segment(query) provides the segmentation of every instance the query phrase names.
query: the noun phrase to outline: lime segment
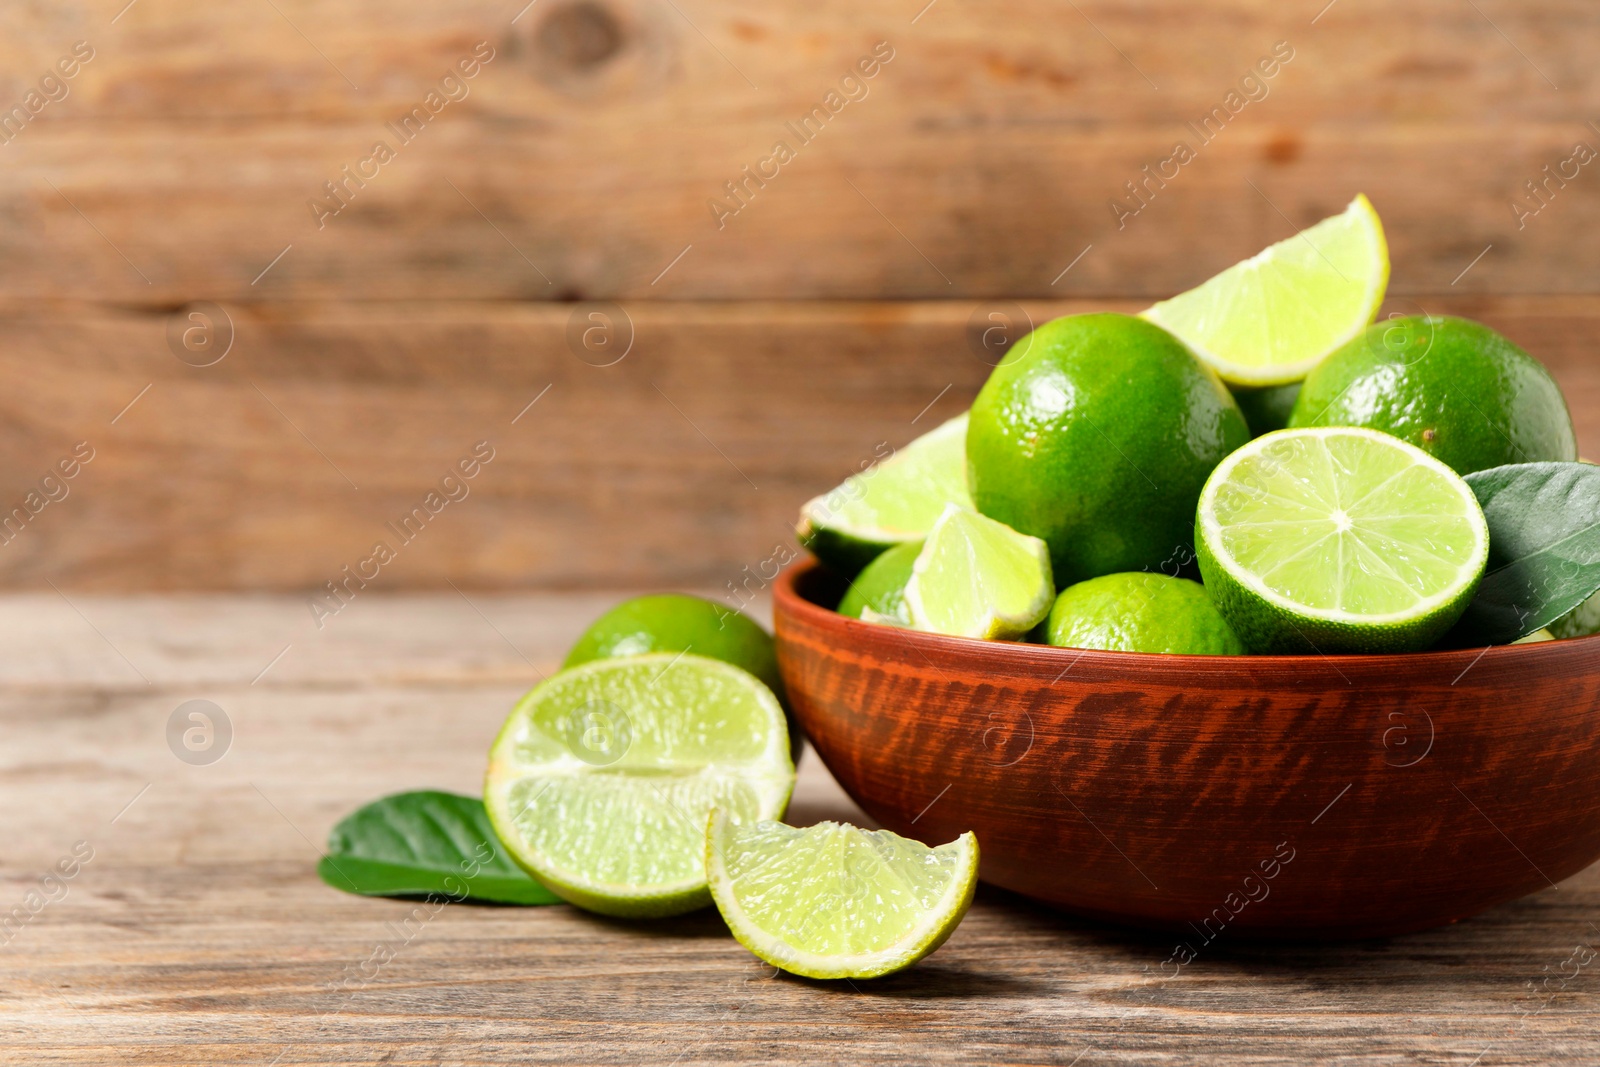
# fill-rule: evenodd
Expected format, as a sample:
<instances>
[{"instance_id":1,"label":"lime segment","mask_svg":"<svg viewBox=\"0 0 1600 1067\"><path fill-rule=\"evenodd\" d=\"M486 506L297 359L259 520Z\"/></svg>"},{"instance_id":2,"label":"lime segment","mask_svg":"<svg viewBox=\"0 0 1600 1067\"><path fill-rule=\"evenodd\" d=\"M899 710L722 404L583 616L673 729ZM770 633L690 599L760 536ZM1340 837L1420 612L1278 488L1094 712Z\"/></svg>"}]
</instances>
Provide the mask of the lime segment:
<instances>
[{"instance_id":1,"label":"lime segment","mask_svg":"<svg viewBox=\"0 0 1600 1067\"><path fill-rule=\"evenodd\" d=\"M886 831L867 831L829 821L801 830L773 822L737 822L720 809L710 818L706 842L706 869L715 903L736 938L758 957L789 972L812 978L871 978L904 969L938 948L961 922L974 896L979 848L971 832L935 849Z\"/></svg>"},{"instance_id":2,"label":"lime segment","mask_svg":"<svg viewBox=\"0 0 1600 1067\"><path fill-rule=\"evenodd\" d=\"M1481 581L1488 555L1488 529L1471 488L1449 468L1419 449L1381 432L1348 428L1279 431L1257 439L1220 464L1201 495L1197 522L1198 554L1207 589L1225 617L1252 651L1411 651L1427 647L1457 620Z\"/></svg>"},{"instance_id":3,"label":"lime segment","mask_svg":"<svg viewBox=\"0 0 1600 1067\"><path fill-rule=\"evenodd\" d=\"M800 541L825 562L847 574L853 574L890 546L923 539L948 502L971 507L967 484L965 446L968 418L965 412L924 435L830 491L807 502L802 508L797 531Z\"/></svg>"},{"instance_id":4,"label":"lime segment","mask_svg":"<svg viewBox=\"0 0 1600 1067\"><path fill-rule=\"evenodd\" d=\"M1048 545L1041 539L1018 533L1004 524L967 509L950 505L936 522L914 564L904 597L913 625L921 630L980 639L1005 639L1021 636L1043 620L1050 610L1054 592Z\"/></svg>"},{"instance_id":5,"label":"lime segment","mask_svg":"<svg viewBox=\"0 0 1600 1067\"><path fill-rule=\"evenodd\" d=\"M722 662L690 654L653 654L600 661L563 671L535 687L517 703L490 751L484 803L497 833L514 859L558 895L590 910L623 917L677 914L709 903L702 858L705 818L712 807L722 807L739 819L776 819L786 806L794 776L783 713L771 691L748 673Z\"/></svg>"},{"instance_id":6,"label":"lime segment","mask_svg":"<svg viewBox=\"0 0 1600 1067\"><path fill-rule=\"evenodd\" d=\"M1299 381L1332 352L1356 336L1372 322L1383 299L1389 276L1388 250L1380 219L1365 195L1358 195L1344 213L1323 221L1219 273L1196 288L1150 307L1143 316L1174 333L1231 385L1272 386Z\"/></svg>"}]
</instances>

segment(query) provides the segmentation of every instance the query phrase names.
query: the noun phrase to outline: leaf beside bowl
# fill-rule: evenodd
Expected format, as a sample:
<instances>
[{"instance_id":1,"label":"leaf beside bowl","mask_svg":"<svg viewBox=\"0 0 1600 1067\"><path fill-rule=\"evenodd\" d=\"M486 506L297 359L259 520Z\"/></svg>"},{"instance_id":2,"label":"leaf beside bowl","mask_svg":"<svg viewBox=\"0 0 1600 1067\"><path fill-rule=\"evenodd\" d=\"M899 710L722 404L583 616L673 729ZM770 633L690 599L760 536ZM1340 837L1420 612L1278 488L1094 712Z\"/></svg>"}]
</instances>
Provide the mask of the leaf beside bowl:
<instances>
[{"instance_id":1,"label":"leaf beside bowl","mask_svg":"<svg viewBox=\"0 0 1600 1067\"><path fill-rule=\"evenodd\" d=\"M418 791L392 795L368 804L345 817L330 832L327 853L318 864L319 877L335 888L364 896L437 896L497 903L531 905L562 903L561 899L530 877L507 856L494 831L480 798L437 791Z\"/></svg>"}]
</instances>

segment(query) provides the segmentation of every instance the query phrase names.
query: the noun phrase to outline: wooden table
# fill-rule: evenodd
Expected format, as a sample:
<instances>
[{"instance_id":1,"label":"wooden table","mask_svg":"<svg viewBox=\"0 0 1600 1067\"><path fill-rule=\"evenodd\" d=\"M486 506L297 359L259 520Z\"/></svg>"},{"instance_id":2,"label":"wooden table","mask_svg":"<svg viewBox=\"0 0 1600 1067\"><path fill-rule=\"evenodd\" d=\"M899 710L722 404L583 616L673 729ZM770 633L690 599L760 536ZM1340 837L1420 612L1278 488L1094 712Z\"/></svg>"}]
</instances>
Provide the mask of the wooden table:
<instances>
[{"instance_id":1,"label":"wooden table","mask_svg":"<svg viewBox=\"0 0 1600 1067\"><path fill-rule=\"evenodd\" d=\"M1076 920L986 888L949 944L914 970L880 982L820 983L776 975L735 944L712 911L650 924L602 920L566 906L522 909L452 905L405 929L416 904L348 896L322 885L313 870L327 828L350 808L388 791L429 786L475 792L487 743L513 700L613 595L367 597L317 630L303 600L278 597L62 597L52 593L0 600L0 737L0 912L21 905L60 860L76 873L0 947L0 1061L9 1064L415 1064L973 1063L998 1064L1196 1063L1527 1064L1600 1061L1600 871L1592 868L1561 885L1450 928L1390 941L1347 945L1219 945L1169 981L1158 973L1170 939ZM177 705L198 698L222 707L233 731L225 756L207 766L182 763L167 746L167 722ZM792 816L861 818L811 753L804 760Z\"/></svg>"}]
</instances>

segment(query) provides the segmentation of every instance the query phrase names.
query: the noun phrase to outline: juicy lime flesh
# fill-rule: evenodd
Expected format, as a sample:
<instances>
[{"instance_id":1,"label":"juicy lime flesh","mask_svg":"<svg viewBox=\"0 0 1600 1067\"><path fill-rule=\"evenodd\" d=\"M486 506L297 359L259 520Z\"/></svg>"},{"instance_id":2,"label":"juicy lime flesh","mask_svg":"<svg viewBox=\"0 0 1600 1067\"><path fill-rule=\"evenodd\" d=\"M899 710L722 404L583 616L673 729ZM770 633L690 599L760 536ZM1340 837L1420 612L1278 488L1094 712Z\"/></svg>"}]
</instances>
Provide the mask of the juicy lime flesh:
<instances>
[{"instance_id":1,"label":"juicy lime flesh","mask_svg":"<svg viewBox=\"0 0 1600 1067\"><path fill-rule=\"evenodd\" d=\"M1063 585L1109 573L1161 568L1191 554L1196 502L1211 470L1250 437L1242 412L1217 377L1171 334L1146 320L1119 314L1090 314L1054 319L1022 338L990 376L973 405L966 450L974 499L979 512L1049 542L1054 578Z\"/></svg>"},{"instance_id":2,"label":"juicy lime flesh","mask_svg":"<svg viewBox=\"0 0 1600 1067\"><path fill-rule=\"evenodd\" d=\"M708 844L719 906L739 939L769 963L822 977L873 976L908 965L941 943L965 913L975 879L976 847L970 835L934 849L886 831L868 831L828 821L802 830L767 821L737 825L714 819Z\"/></svg>"},{"instance_id":3,"label":"juicy lime flesh","mask_svg":"<svg viewBox=\"0 0 1600 1067\"><path fill-rule=\"evenodd\" d=\"M540 684L517 704L491 751L484 799L498 832L515 858L555 891L597 910L622 914L651 909L653 896L703 892L704 819L713 806L722 806L741 818L775 818L785 806L794 777L783 716L772 693L749 674L720 662L692 655L656 654L598 662L565 671Z\"/></svg>"},{"instance_id":4,"label":"juicy lime flesh","mask_svg":"<svg viewBox=\"0 0 1600 1067\"><path fill-rule=\"evenodd\" d=\"M1378 434L1301 435L1291 432L1262 439L1268 446L1238 462L1212 499L1209 518L1218 526L1213 548L1220 548L1235 569L1247 573L1273 594L1296 605L1334 616L1402 617L1476 579L1486 546L1481 517L1464 485Z\"/></svg>"},{"instance_id":5,"label":"juicy lime flesh","mask_svg":"<svg viewBox=\"0 0 1600 1067\"><path fill-rule=\"evenodd\" d=\"M973 511L951 506L929 535L915 563L906 595L913 623L920 628L946 634L984 638L1020 635L1035 626L1049 610L1053 588L1047 547L1039 539L1020 534Z\"/></svg>"},{"instance_id":6,"label":"juicy lime flesh","mask_svg":"<svg viewBox=\"0 0 1600 1067\"><path fill-rule=\"evenodd\" d=\"M971 506L966 480L965 444L968 416L962 413L805 505L801 517L801 536L822 552L831 540L859 543L862 563L886 546L924 537L948 503Z\"/></svg>"},{"instance_id":7,"label":"juicy lime flesh","mask_svg":"<svg viewBox=\"0 0 1600 1067\"><path fill-rule=\"evenodd\" d=\"M1060 592L1044 628L1047 643L1065 647L1151 653L1206 655L1243 655L1245 647L1199 583L1166 575L1140 572L1108 575L1076 584Z\"/></svg>"},{"instance_id":8,"label":"juicy lime flesh","mask_svg":"<svg viewBox=\"0 0 1600 1067\"><path fill-rule=\"evenodd\" d=\"M585 630L568 654L562 666L570 667L598 659L661 652L688 652L728 662L757 676L781 697L783 690L771 636L757 623L732 608L698 597L680 594L654 594L629 599L608 610Z\"/></svg>"},{"instance_id":9,"label":"juicy lime flesh","mask_svg":"<svg viewBox=\"0 0 1600 1067\"><path fill-rule=\"evenodd\" d=\"M1288 422L1292 427L1353 426L1383 431L1419 447L1463 475L1504 464L1547 461L1569 462L1577 458L1576 436L1567 404L1557 383L1537 360L1485 325L1460 318L1411 316L1381 321L1333 354L1307 378Z\"/></svg>"},{"instance_id":10,"label":"juicy lime flesh","mask_svg":"<svg viewBox=\"0 0 1600 1067\"><path fill-rule=\"evenodd\" d=\"M1152 307L1143 314L1185 340L1229 382L1248 385L1284 384L1300 379L1323 358L1369 325L1383 299L1389 272L1387 246L1377 214L1364 196L1358 196L1341 215L1329 218L1216 275L1198 287Z\"/></svg>"}]
</instances>

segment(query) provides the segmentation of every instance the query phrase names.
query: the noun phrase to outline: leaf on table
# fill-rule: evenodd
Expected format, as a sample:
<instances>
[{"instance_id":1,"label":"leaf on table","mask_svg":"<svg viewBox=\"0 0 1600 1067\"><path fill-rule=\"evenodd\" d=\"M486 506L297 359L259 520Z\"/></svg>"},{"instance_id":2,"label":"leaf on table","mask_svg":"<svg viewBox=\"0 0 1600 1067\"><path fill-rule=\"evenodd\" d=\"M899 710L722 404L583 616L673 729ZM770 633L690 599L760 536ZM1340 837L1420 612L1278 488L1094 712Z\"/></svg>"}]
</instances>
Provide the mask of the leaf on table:
<instances>
[{"instance_id":1,"label":"leaf on table","mask_svg":"<svg viewBox=\"0 0 1600 1067\"><path fill-rule=\"evenodd\" d=\"M341 820L329 834L328 852L318 864L318 874L327 884L347 892L376 896L413 896L436 895L489 902L531 905L561 903L561 899L533 879L507 856L493 829L480 798L435 791L394 794L364 806Z\"/></svg>"},{"instance_id":2,"label":"leaf on table","mask_svg":"<svg viewBox=\"0 0 1600 1067\"><path fill-rule=\"evenodd\" d=\"M1491 533L1488 570L1473 601L1447 641L1459 646L1509 643L1553 624L1600 590L1600 467L1585 463L1545 462L1496 467L1466 476L1482 507Z\"/></svg>"}]
</instances>

